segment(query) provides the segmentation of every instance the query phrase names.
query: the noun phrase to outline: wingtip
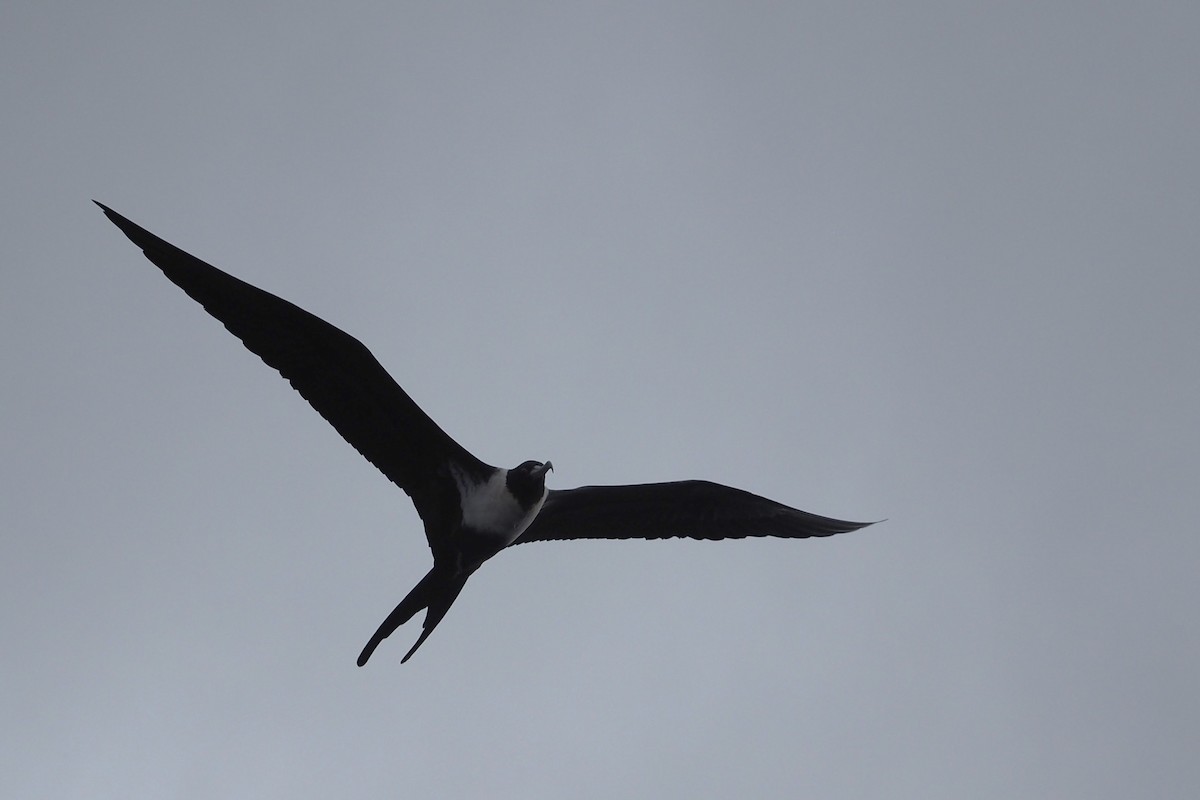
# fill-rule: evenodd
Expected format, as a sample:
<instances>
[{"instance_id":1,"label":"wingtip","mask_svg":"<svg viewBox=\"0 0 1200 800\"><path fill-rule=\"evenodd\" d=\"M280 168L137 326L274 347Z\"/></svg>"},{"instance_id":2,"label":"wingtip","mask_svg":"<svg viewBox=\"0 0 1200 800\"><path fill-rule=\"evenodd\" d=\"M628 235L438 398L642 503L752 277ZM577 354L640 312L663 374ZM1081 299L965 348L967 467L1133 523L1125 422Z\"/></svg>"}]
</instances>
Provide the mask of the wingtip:
<instances>
[{"instance_id":1,"label":"wingtip","mask_svg":"<svg viewBox=\"0 0 1200 800\"><path fill-rule=\"evenodd\" d=\"M128 234L128 227L133 224L120 214L98 200L93 199L92 202L99 207L108 219Z\"/></svg>"}]
</instances>

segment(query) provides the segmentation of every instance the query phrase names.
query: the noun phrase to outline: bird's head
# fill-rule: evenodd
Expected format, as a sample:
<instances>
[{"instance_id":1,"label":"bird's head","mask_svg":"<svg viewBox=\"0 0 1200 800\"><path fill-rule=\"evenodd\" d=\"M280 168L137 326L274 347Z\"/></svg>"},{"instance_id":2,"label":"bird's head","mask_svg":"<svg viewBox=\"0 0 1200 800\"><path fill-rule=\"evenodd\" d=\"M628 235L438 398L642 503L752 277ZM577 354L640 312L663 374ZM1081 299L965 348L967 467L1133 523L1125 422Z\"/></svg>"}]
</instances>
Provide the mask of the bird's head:
<instances>
[{"instance_id":1,"label":"bird's head","mask_svg":"<svg viewBox=\"0 0 1200 800\"><path fill-rule=\"evenodd\" d=\"M509 490L522 506L529 507L541 500L545 492L545 477L547 472L554 470L551 462L541 462L529 460L508 471L506 482Z\"/></svg>"}]
</instances>

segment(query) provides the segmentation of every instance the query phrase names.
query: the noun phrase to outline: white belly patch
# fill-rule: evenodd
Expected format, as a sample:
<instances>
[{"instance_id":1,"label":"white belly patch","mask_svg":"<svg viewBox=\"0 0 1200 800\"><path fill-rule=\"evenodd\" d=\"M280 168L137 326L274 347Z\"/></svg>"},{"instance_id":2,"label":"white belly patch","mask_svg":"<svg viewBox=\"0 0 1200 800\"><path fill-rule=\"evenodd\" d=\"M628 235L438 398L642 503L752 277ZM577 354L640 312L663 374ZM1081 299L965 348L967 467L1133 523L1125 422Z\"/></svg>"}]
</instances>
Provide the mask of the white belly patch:
<instances>
[{"instance_id":1,"label":"white belly patch","mask_svg":"<svg viewBox=\"0 0 1200 800\"><path fill-rule=\"evenodd\" d=\"M503 539L505 546L512 543L531 523L545 502L549 490L544 490L540 499L528 510L522 508L507 488L507 469L501 469L484 483L474 483L462 476L456 476L462 500L462 525L479 533Z\"/></svg>"}]
</instances>

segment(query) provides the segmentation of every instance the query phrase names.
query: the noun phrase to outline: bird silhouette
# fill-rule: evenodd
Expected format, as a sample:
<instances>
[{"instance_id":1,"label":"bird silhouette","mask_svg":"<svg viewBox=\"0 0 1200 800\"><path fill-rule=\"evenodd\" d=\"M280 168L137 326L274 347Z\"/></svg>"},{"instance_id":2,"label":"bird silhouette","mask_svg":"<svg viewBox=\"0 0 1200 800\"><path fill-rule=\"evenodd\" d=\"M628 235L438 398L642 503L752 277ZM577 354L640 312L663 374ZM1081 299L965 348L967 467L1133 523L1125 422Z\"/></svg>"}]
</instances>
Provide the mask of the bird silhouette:
<instances>
[{"instance_id":1,"label":"bird silhouette","mask_svg":"<svg viewBox=\"0 0 1200 800\"><path fill-rule=\"evenodd\" d=\"M656 539L678 537L710 540L756 536L792 538L822 537L856 530L873 523L851 522L805 512L742 490L702 480L548 489L544 483L552 462L528 460L510 469L489 466L457 443L423 412L359 340L289 302L227 274L153 234L97 201L108 218L169 278L294 387L353 447L410 497L422 521L434 565L379 626L358 657L358 666L364 665L381 642L420 611L426 610L422 631L400 663L407 662L444 617L474 570L506 547L527 542L576 539Z\"/></svg>"}]
</instances>

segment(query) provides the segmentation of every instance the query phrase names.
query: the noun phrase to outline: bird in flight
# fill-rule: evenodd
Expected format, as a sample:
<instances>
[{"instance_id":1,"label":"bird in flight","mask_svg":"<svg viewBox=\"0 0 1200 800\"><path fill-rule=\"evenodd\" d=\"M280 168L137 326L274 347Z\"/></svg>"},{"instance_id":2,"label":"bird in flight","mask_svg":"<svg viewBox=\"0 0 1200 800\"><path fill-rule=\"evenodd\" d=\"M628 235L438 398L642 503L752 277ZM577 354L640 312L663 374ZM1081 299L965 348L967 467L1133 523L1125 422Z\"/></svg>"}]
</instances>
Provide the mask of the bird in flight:
<instances>
[{"instance_id":1,"label":"bird in flight","mask_svg":"<svg viewBox=\"0 0 1200 800\"><path fill-rule=\"evenodd\" d=\"M246 283L177 248L97 201L106 215L161 271L264 361L279 372L351 445L411 498L422 521L434 565L379 626L357 658L362 667L382 641L421 610L427 610L420 635L400 663L406 662L439 624L473 572L507 546L536 541L580 539L656 539L678 537L712 540L756 536L795 538L822 537L856 530L872 524L839 520L808 513L735 488L700 480L630 485L585 486L571 489L548 489L544 483L552 462L528 460L508 470L485 464L446 434L397 384L359 340L291 303Z\"/></svg>"}]
</instances>

